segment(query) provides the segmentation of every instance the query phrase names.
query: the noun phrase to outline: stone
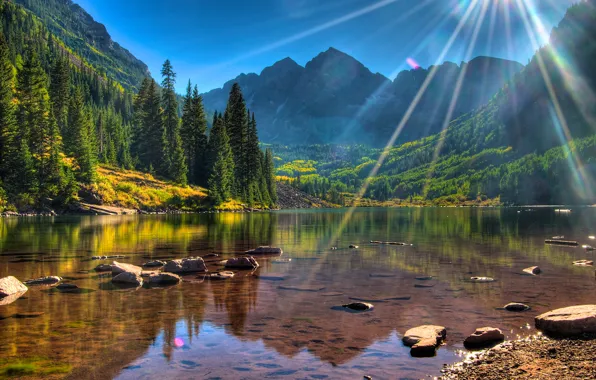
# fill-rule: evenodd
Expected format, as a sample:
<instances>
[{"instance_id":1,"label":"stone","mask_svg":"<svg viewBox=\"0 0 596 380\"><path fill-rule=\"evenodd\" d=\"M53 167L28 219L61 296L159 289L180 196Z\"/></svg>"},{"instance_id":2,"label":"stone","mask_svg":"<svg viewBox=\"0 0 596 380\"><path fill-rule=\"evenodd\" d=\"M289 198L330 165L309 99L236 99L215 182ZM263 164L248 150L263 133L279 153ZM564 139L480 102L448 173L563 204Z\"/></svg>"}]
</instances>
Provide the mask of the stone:
<instances>
[{"instance_id":1,"label":"stone","mask_svg":"<svg viewBox=\"0 0 596 380\"><path fill-rule=\"evenodd\" d=\"M593 261L591 260L578 260L573 262L573 265L578 266L593 266Z\"/></svg>"},{"instance_id":2,"label":"stone","mask_svg":"<svg viewBox=\"0 0 596 380\"><path fill-rule=\"evenodd\" d=\"M140 275L136 273L132 272L123 272L119 274L112 278L112 282L116 284L124 284L136 286L140 286L144 283Z\"/></svg>"},{"instance_id":3,"label":"stone","mask_svg":"<svg viewBox=\"0 0 596 380\"><path fill-rule=\"evenodd\" d=\"M259 267L259 265L255 259L251 256L247 257L241 257L228 259L225 265L226 268L243 269L255 269Z\"/></svg>"},{"instance_id":4,"label":"stone","mask_svg":"<svg viewBox=\"0 0 596 380\"><path fill-rule=\"evenodd\" d=\"M508 311L519 312L530 310L530 308L529 306L522 303L510 303L506 305L505 304L504 309Z\"/></svg>"},{"instance_id":5,"label":"stone","mask_svg":"<svg viewBox=\"0 0 596 380\"><path fill-rule=\"evenodd\" d=\"M182 281L181 277L175 274L171 273L164 273L166 272L158 274L149 276L148 279L148 283L151 285L174 285L179 283Z\"/></svg>"},{"instance_id":6,"label":"stone","mask_svg":"<svg viewBox=\"0 0 596 380\"><path fill-rule=\"evenodd\" d=\"M280 248L267 246L261 246L257 248L252 250L247 251L246 254L253 256L262 255L282 255L284 251Z\"/></svg>"},{"instance_id":7,"label":"stone","mask_svg":"<svg viewBox=\"0 0 596 380\"><path fill-rule=\"evenodd\" d=\"M105 272L112 271L112 266L108 264L100 264L93 269L97 272Z\"/></svg>"},{"instance_id":8,"label":"stone","mask_svg":"<svg viewBox=\"0 0 596 380\"><path fill-rule=\"evenodd\" d=\"M214 280L221 280L230 279L234 277L234 272L228 271L224 271L222 272L214 273L209 276L208 275L209 279Z\"/></svg>"},{"instance_id":9,"label":"stone","mask_svg":"<svg viewBox=\"0 0 596 380\"><path fill-rule=\"evenodd\" d=\"M143 267L161 267L167 264L166 263L165 261L158 260L154 260L142 264Z\"/></svg>"},{"instance_id":10,"label":"stone","mask_svg":"<svg viewBox=\"0 0 596 380\"><path fill-rule=\"evenodd\" d=\"M60 284L55 288L61 291L70 291L79 289L79 287L77 285L69 283L64 283Z\"/></svg>"},{"instance_id":11,"label":"stone","mask_svg":"<svg viewBox=\"0 0 596 380\"><path fill-rule=\"evenodd\" d=\"M348 246L350 247L348 248L354 249L358 249L359 247L358 245L352 244Z\"/></svg>"},{"instance_id":12,"label":"stone","mask_svg":"<svg viewBox=\"0 0 596 380\"><path fill-rule=\"evenodd\" d=\"M0 299L20 293L27 292L28 288L16 278L12 276L7 276L9 277L0 278Z\"/></svg>"},{"instance_id":13,"label":"stone","mask_svg":"<svg viewBox=\"0 0 596 380\"><path fill-rule=\"evenodd\" d=\"M286 286L280 285L282 286L278 286L278 289L285 290L299 291L306 292L316 292L324 290L326 288L323 286L313 285L293 286Z\"/></svg>"},{"instance_id":14,"label":"stone","mask_svg":"<svg viewBox=\"0 0 596 380\"><path fill-rule=\"evenodd\" d=\"M345 308L356 311L368 311L373 309L374 307L371 303L357 302L348 304L342 305L343 308Z\"/></svg>"},{"instance_id":15,"label":"stone","mask_svg":"<svg viewBox=\"0 0 596 380\"><path fill-rule=\"evenodd\" d=\"M433 276L419 276L414 278L416 279L414 280L423 281L428 281L433 279Z\"/></svg>"},{"instance_id":16,"label":"stone","mask_svg":"<svg viewBox=\"0 0 596 380\"><path fill-rule=\"evenodd\" d=\"M533 267L525 268L523 271L523 272L534 275L537 275L541 273L541 269L537 266L531 266Z\"/></svg>"},{"instance_id":17,"label":"stone","mask_svg":"<svg viewBox=\"0 0 596 380\"><path fill-rule=\"evenodd\" d=\"M432 338L426 338L422 339L412 346L410 353L413 357L430 357L435 356L437 348L439 345L436 339Z\"/></svg>"},{"instance_id":18,"label":"stone","mask_svg":"<svg viewBox=\"0 0 596 380\"><path fill-rule=\"evenodd\" d=\"M130 264L120 263L114 260L111 266L112 270L112 275L115 276L122 273L132 273L140 276L142 269L141 267Z\"/></svg>"},{"instance_id":19,"label":"stone","mask_svg":"<svg viewBox=\"0 0 596 380\"><path fill-rule=\"evenodd\" d=\"M189 257L191 258L178 259L167 262L163 268L163 272L180 273L207 272L207 269L203 259L199 257Z\"/></svg>"},{"instance_id":20,"label":"stone","mask_svg":"<svg viewBox=\"0 0 596 380\"><path fill-rule=\"evenodd\" d=\"M540 315L535 318L535 324L536 328L553 335L564 336L575 336L587 333L596 333L596 305L580 305L557 309Z\"/></svg>"},{"instance_id":21,"label":"stone","mask_svg":"<svg viewBox=\"0 0 596 380\"><path fill-rule=\"evenodd\" d=\"M505 337L501 330L497 328L489 327L484 327L480 328L477 328L474 333L466 338L463 345L467 348L477 348L484 347L503 341Z\"/></svg>"},{"instance_id":22,"label":"stone","mask_svg":"<svg viewBox=\"0 0 596 380\"><path fill-rule=\"evenodd\" d=\"M492 282L496 281L492 278L488 277L472 277L471 276L470 281L474 282L483 283Z\"/></svg>"},{"instance_id":23,"label":"stone","mask_svg":"<svg viewBox=\"0 0 596 380\"><path fill-rule=\"evenodd\" d=\"M411 347L413 346L422 340L430 339L435 341L435 346L441 343L445 339L446 335L446 328L442 326L432 325L423 325L407 330L402 339L405 345Z\"/></svg>"},{"instance_id":24,"label":"stone","mask_svg":"<svg viewBox=\"0 0 596 380\"><path fill-rule=\"evenodd\" d=\"M31 286L32 286L54 285L62 281L62 278L57 276L47 276L45 277L39 278L26 281L25 284Z\"/></svg>"}]
</instances>

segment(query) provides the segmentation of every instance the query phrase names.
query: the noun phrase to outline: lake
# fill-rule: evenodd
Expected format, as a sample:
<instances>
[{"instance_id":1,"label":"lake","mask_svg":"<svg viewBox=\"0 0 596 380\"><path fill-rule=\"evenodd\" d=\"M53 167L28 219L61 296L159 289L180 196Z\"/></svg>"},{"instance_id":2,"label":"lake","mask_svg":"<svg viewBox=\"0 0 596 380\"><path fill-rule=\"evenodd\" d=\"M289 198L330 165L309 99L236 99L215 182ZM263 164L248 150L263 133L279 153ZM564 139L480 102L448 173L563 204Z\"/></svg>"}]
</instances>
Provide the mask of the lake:
<instances>
[{"instance_id":1,"label":"lake","mask_svg":"<svg viewBox=\"0 0 596 380\"><path fill-rule=\"evenodd\" d=\"M544 239L558 235L590 245L589 235L596 235L596 208L574 208L571 213L560 213L551 208L522 209L405 208L395 209L322 210L208 214L34 218L9 218L0 220L0 277L12 275L22 280L55 274L84 289L76 294L32 287L21 299L0 308L0 376L12 375L20 378L125 379L265 378L310 379L362 378L366 374L378 379L438 377L443 364L458 361L466 353L462 341L478 327L500 327L509 339L535 334L533 316L555 308L594 302L596 286L594 268L572 266L574 260L594 259L595 254L581 248L544 245ZM253 273L241 272L228 281L208 281L197 275L185 276L185 281L176 287L152 289L120 289L110 285L111 276L93 272L95 265L111 262L91 260L96 255L127 255L123 262L138 264L154 259L167 259L218 253L224 259L260 245L282 246L284 253L280 258L256 258L261 267ZM447 339L434 358L414 358L400 340L405 330L425 323L447 326ZM375 308L371 312L349 313L332 308L350 302L352 298L373 300ZM527 303L533 310L517 313L498 309L512 301ZM521 270L537 264L543 271L539 276L525 275ZM471 276L489 276L497 280L490 283L470 283ZM407 246L373 245L370 240L407 242ZM44 312L37 318L15 318L15 313ZM218 269L214 261L209 263L210 272ZM390 300L410 295L410 300ZM348 249L349 244L357 244L359 249Z\"/></svg>"}]
</instances>

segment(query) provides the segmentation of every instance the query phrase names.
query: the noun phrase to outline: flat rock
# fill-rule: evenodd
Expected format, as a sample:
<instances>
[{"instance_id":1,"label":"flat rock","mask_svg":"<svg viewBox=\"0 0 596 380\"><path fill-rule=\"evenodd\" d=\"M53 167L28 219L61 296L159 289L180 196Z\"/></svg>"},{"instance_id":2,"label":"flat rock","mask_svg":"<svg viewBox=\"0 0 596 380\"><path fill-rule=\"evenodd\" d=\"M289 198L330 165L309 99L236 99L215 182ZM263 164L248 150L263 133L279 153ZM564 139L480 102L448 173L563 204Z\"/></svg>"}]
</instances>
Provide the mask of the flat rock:
<instances>
[{"instance_id":1,"label":"flat rock","mask_svg":"<svg viewBox=\"0 0 596 380\"><path fill-rule=\"evenodd\" d=\"M265 246L261 246L257 248L252 250L246 251L245 254L253 256L264 255L282 255L284 251L280 248L276 247Z\"/></svg>"},{"instance_id":2,"label":"flat rock","mask_svg":"<svg viewBox=\"0 0 596 380\"><path fill-rule=\"evenodd\" d=\"M25 284L31 286L32 286L54 285L62 281L62 278L57 276L47 276L41 278L33 279L26 281Z\"/></svg>"},{"instance_id":3,"label":"flat rock","mask_svg":"<svg viewBox=\"0 0 596 380\"><path fill-rule=\"evenodd\" d=\"M167 264L166 263L165 261L158 260L154 260L142 264L143 267L150 267L152 268L157 267L161 267Z\"/></svg>"},{"instance_id":4,"label":"flat rock","mask_svg":"<svg viewBox=\"0 0 596 380\"><path fill-rule=\"evenodd\" d=\"M228 259L225 265L226 268L241 269L250 269L250 270L258 268L259 264L257 262L251 255L247 257L240 257Z\"/></svg>"},{"instance_id":5,"label":"flat rock","mask_svg":"<svg viewBox=\"0 0 596 380\"><path fill-rule=\"evenodd\" d=\"M438 344L436 338L425 338L420 340L415 344L411 348L410 354L414 357L431 357L436 355L437 347L441 344Z\"/></svg>"},{"instance_id":6,"label":"flat rock","mask_svg":"<svg viewBox=\"0 0 596 380\"><path fill-rule=\"evenodd\" d=\"M419 284L414 284L414 287L417 288L431 288L435 286L437 284L431 283L423 283Z\"/></svg>"},{"instance_id":7,"label":"flat rock","mask_svg":"<svg viewBox=\"0 0 596 380\"><path fill-rule=\"evenodd\" d=\"M565 336L574 336L586 333L596 333L596 305L578 305L554 310L540 315L535 318L535 327L541 330L554 335Z\"/></svg>"},{"instance_id":8,"label":"flat rock","mask_svg":"<svg viewBox=\"0 0 596 380\"><path fill-rule=\"evenodd\" d=\"M476 348L485 347L504 340L504 335L500 329L491 327L483 327L481 328L477 328L474 333L466 338L464 342L464 346L468 348Z\"/></svg>"},{"instance_id":9,"label":"flat rock","mask_svg":"<svg viewBox=\"0 0 596 380\"><path fill-rule=\"evenodd\" d=\"M108 264L99 264L93 269L97 272L105 272L112 271L112 266Z\"/></svg>"},{"instance_id":10,"label":"flat rock","mask_svg":"<svg viewBox=\"0 0 596 380\"><path fill-rule=\"evenodd\" d=\"M172 273L168 273L164 272L159 274L149 276L147 280L149 285L174 285L179 283L182 281L181 277L177 275Z\"/></svg>"},{"instance_id":11,"label":"flat rock","mask_svg":"<svg viewBox=\"0 0 596 380\"><path fill-rule=\"evenodd\" d=\"M495 280L494 278L488 277L472 277L471 276L470 281L480 283L485 283L494 282Z\"/></svg>"},{"instance_id":12,"label":"flat rock","mask_svg":"<svg viewBox=\"0 0 596 380\"><path fill-rule=\"evenodd\" d=\"M345 304L341 306L344 308L349 309L355 311L369 311L373 309L374 307L373 305L369 303L359 302L353 302L355 303Z\"/></svg>"},{"instance_id":13,"label":"flat rock","mask_svg":"<svg viewBox=\"0 0 596 380\"><path fill-rule=\"evenodd\" d=\"M192 257L190 258L178 259L167 262L163 268L163 272L180 273L206 272L207 270L205 263L203 259L199 257Z\"/></svg>"},{"instance_id":14,"label":"flat rock","mask_svg":"<svg viewBox=\"0 0 596 380\"><path fill-rule=\"evenodd\" d=\"M394 277L398 276L394 273L393 273L387 272L389 273L371 273L370 272L369 277L378 278L387 278Z\"/></svg>"},{"instance_id":15,"label":"flat rock","mask_svg":"<svg viewBox=\"0 0 596 380\"><path fill-rule=\"evenodd\" d=\"M435 341L435 346L441 343L445 339L446 335L446 328L442 326L432 325L423 325L407 330L402 339L405 345L411 347L413 346L422 340L430 339Z\"/></svg>"},{"instance_id":16,"label":"flat rock","mask_svg":"<svg viewBox=\"0 0 596 380\"><path fill-rule=\"evenodd\" d=\"M320 291L325 289L325 287L323 286L309 285L306 285L302 286L280 286L277 288L284 290L302 291L305 292L315 292Z\"/></svg>"},{"instance_id":17,"label":"flat rock","mask_svg":"<svg viewBox=\"0 0 596 380\"><path fill-rule=\"evenodd\" d=\"M16 294L25 292L29 289L16 278L12 276L7 276L9 277L0 278L0 299Z\"/></svg>"},{"instance_id":18,"label":"flat rock","mask_svg":"<svg viewBox=\"0 0 596 380\"><path fill-rule=\"evenodd\" d=\"M112 283L119 284L124 284L134 286L140 286L143 284L143 280L140 274L135 273L131 272L123 272L119 274L112 278Z\"/></svg>"},{"instance_id":19,"label":"flat rock","mask_svg":"<svg viewBox=\"0 0 596 380\"><path fill-rule=\"evenodd\" d=\"M522 303L518 303L514 302L515 303L510 303L504 306L504 309L508 311L519 312L530 310L530 306L527 305Z\"/></svg>"},{"instance_id":20,"label":"flat rock","mask_svg":"<svg viewBox=\"0 0 596 380\"><path fill-rule=\"evenodd\" d=\"M215 273L209 275L208 278L212 280L224 280L233 278L235 276L234 272L228 271L224 271Z\"/></svg>"},{"instance_id":21,"label":"flat rock","mask_svg":"<svg viewBox=\"0 0 596 380\"><path fill-rule=\"evenodd\" d=\"M416 278L415 276L415 280L422 281L428 281L433 279L433 276L417 276Z\"/></svg>"},{"instance_id":22,"label":"flat rock","mask_svg":"<svg viewBox=\"0 0 596 380\"><path fill-rule=\"evenodd\" d=\"M541 269L537 266L531 266L533 267L525 268L523 271L523 272L534 275L537 275L541 273Z\"/></svg>"},{"instance_id":23,"label":"flat rock","mask_svg":"<svg viewBox=\"0 0 596 380\"><path fill-rule=\"evenodd\" d=\"M122 273L132 273L140 276L142 269L141 267L130 264L120 263L114 260L111 266L112 270L112 275L115 276Z\"/></svg>"},{"instance_id":24,"label":"flat rock","mask_svg":"<svg viewBox=\"0 0 596 380\"><path fill-rule=\"evenodd\" d=\"M595 263L591 260L578 260L573 262L573 265L578 266L593 266L593 263Z\"/></svg>"}]
</instances>

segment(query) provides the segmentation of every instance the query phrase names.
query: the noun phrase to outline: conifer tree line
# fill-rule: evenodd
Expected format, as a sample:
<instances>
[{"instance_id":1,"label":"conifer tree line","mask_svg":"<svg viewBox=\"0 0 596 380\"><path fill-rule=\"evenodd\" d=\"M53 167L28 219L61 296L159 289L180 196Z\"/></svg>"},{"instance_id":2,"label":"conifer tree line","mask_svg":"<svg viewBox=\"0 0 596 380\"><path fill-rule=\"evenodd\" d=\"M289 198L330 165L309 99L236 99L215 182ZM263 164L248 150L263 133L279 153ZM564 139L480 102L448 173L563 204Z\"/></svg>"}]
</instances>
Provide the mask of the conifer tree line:
<instances>
[{"instance_id":1,"label":"conifer tree line","mask_svg":"<svg viewBox=\"0 0 596 380\"><path fill-rule=\"evenodd\" d=\"M223 203L233 198L249 205L272 206L277 202L272 152L260 150L255 115L247 111L240 87L236 84L232 88L229 103L224 113L215 113L210 134L200 91L189 82L179 116L178 97L175 92L176 75L169 60L164 63L159 86L152 78L145 78L136 95L87 64L67 48L28 12L19 12L20 7L4 1L0 5L0 203L7 201L19 208L40 208L67 204L75 198L81 184L92 186L98 180L97 169L99 164L147 171L181 185L192 184L209 188L214 203Z\"/></svg>"}]
</instances>

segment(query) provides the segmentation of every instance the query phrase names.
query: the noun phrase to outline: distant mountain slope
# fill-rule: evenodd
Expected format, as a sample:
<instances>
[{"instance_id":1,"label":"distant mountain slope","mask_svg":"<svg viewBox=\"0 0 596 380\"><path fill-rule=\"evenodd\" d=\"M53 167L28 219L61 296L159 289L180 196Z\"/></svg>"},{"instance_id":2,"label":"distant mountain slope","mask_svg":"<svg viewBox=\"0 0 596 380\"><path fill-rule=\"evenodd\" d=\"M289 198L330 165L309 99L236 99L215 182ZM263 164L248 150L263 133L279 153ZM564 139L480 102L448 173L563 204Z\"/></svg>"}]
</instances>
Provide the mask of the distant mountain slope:
<instances>
[{"instance_id":1,"label":"distant mountain slope","mask_svg":"<svg viewBox=\"0 0 596 380\"><path fill-rule=\"evenodd\" d=\"M386 142L430 72L422 69L401 72L393 82L379 73L375 74L354 58L331 47L302 67L288 57L265 69L259 74L243 74L228 82L220 89L213 90L203 95L208 110L222 110L232 84L237 81L242 88L249 107L259 116L259 131L263 141L282 143L368 143L380 145ZM479 57L460 66L447 62L439 66L436 76L404 132L400 141L408 141L435 133L440 129L461 71L466 66L466 72L460 98L454 114L454 118L470 111L485 103L515 74L524 67L519 63L495 58Z\"/></svg>"},{"instance_id":2,"label":"distant mountain slope","mask_svg":"<svg viewBox=\"0 0 596 380\"><path fill-rule=\"evenodd\" d=\"M127 89L136 90L144 77L150 75L147 65L138 59L127 50L112 40L104 25L97 22L82 8L70 0L13 0L16 4L21 4L43 20L46 27L78 55L82 57L95 67L96 71L107 75L120 83Z\"/></svg>"}]
</instances>

